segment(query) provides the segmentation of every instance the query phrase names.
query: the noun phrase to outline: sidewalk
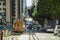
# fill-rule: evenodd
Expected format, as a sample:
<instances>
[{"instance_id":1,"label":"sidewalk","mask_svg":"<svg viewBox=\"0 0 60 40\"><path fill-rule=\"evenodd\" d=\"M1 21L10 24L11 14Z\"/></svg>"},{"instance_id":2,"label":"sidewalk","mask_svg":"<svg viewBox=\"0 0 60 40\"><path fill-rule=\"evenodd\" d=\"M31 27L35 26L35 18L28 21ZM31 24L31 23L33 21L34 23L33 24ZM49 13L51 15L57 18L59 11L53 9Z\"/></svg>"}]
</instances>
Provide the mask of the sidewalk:
<instances>
[{"instance_id":1,"label":"sidewalk","mask_svg":"<svg viewBox=\"0 0 60 40\"><path fill-rule=\"evenodd\" d=\"M16 38L20 36L16 36L17 35L13 36L3 37L3 40L16 40L18 39Z\"/></svg>"}]
</instances>

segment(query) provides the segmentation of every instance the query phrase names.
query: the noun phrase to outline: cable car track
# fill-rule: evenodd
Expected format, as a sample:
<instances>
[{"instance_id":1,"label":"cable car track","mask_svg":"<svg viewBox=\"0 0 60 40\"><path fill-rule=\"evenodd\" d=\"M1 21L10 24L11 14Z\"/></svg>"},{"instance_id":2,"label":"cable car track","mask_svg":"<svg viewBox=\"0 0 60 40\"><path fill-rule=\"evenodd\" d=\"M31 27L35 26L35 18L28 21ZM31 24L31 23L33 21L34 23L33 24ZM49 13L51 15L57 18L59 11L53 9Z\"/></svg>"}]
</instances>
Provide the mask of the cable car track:
<instances>
[{"instance_id":1,"label":"cable car track","mask_svg":"<svg viewBox=\"0 0 60 40\"><path fill-rule=\"evenodd\" d=\"M32 40L33 37L33 40L39 40L38 36L34 33L36 32L30 32L29 30L29 40Z\"/></svg>"},{"instance_id":2,"label":"cable car track","mask_svg":"<svg viewBox=\"0 0 60 40\"><path fill-rule=\"evenodd\" d=\"M30 30L29 33L29 40L31 40L30 34Z\"/></svg>"}]
</instances>

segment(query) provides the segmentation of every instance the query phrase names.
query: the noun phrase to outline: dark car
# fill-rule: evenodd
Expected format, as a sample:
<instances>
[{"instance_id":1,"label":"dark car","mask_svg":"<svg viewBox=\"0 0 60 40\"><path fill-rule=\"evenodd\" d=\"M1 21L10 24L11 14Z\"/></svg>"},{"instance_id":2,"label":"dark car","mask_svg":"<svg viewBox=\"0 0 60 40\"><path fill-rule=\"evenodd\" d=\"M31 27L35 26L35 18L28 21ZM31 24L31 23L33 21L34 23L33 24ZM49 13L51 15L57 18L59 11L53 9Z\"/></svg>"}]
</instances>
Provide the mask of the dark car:
<instances>
[{"instance_id":1,"label":"dark car","mask_svg":"<svg viewBox=\"0 0 60 40\"><path fill-rule=\"evenodd\" d=\"M0 30L5 30L5 29L3 25L0 25Z\"/></svg>"},{"instance_id":2,"label":"dark car","mask_svg":"<svg viewBox=\"0 0 60 40\"><path fill-rule=\"evenodd\" d=\"M32 30L33 25L31 24L28 25L30 26L26 27L30 30Z\"/></svg>"}]
</instances>

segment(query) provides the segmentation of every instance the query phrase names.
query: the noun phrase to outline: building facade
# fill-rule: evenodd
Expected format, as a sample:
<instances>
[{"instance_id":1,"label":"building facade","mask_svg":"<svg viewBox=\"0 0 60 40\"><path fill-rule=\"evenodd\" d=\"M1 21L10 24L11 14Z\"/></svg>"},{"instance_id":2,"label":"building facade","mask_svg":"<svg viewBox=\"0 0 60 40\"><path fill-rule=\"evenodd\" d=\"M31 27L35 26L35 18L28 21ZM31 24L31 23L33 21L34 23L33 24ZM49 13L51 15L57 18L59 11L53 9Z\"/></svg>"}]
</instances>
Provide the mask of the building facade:
<instances>
[{"instance_id":1,"label":"building facade","mask_svg":"<svg viewBox=\"0 0 60 40\"><path fill-rule=\"evenodd\" d=\"M0 0L0 24L2 24L3 21L5 22L6 21L6 1L5 0ZM2 20L4 20L2 21Z\"/></svg>"},{"instance_id":2,"label":"building facade","mask_svg":"<svg viewBox=\"0 0 60 40\"><path fill-rule=\"evenodd\" d=\"M22 19L23 14L22 16L23 12L23 0L0 0L0 23L1 21L4 22L9 23L13 22L14 19Z\"/></svg>"},{"instance_id":3,"label":"building facade","mask_svg":"<svg viewBox=\"0 0 60 40\"><path fill-rule=\"evenodd\" d=\"M38 0L32 0L32 5L37 5Z\"/></svg>"}]
</instances>

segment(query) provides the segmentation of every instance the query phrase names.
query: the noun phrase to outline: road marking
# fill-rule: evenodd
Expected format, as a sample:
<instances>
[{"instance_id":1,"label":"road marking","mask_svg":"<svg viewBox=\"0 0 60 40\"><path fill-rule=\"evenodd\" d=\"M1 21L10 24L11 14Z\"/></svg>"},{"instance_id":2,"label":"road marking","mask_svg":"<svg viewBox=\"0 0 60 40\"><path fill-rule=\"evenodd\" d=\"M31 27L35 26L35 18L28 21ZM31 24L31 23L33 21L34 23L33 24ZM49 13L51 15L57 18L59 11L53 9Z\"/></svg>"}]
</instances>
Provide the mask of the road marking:
<instances>
[{"instance_id":1,"label":"road marking","mask_svg":"<svg viewBox=\"0 0 60 40\"><path fill-rule=\"evenodd\" d=\"M33 40L36 40L36 38L34 34L31 35L31 36Z\"/></svg>"},{"instance_id":2,"label":"road marking","mask_svg":"<svg viewBox=\"0 0 60 40\"><path fill-rule=\"evenodd\" d=\"M28 39L28 35L22 35L18 37L18 40L27 40Z\"/></svg>"},{"instance_id":3,"label":"road marking","mask_svg":"<svg viewBox=\"0 0 60 40\"><path fill-rule=\"evenodd\" d=\"M15 37L11 37L13 38L8 38L8 40L17 40L17 38Z\"/></svg>"},{"instance_id":4,"label":"road marking","mask_svg":"<svg viewBox=\"0 0 60 40\"><path fill-rule=\"evenodd\" d=\"M57 37L51 37L49 38L55 39Z\"/></svg>"}]
</instances>

